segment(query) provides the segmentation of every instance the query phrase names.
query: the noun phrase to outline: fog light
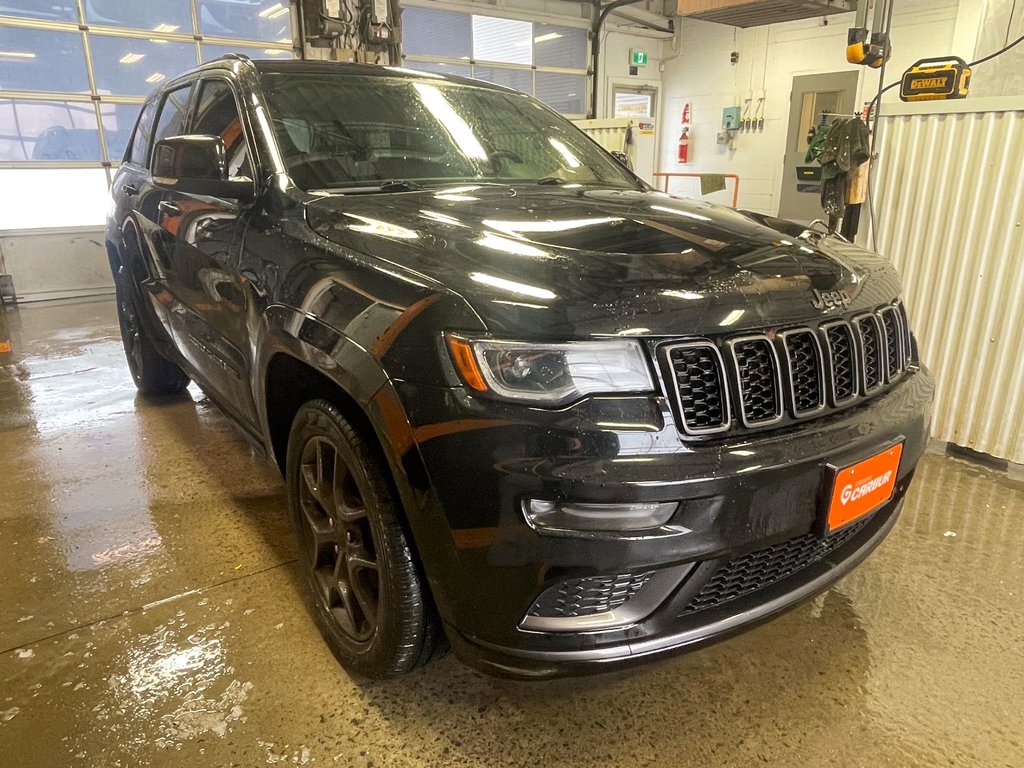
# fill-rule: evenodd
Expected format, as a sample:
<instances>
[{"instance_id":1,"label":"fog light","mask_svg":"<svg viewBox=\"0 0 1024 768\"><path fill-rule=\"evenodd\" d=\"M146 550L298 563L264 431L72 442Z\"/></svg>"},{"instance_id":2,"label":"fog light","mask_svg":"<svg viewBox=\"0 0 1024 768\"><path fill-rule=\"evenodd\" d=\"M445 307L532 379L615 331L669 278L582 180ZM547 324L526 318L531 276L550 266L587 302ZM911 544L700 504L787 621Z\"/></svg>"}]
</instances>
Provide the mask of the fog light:
<instances>
[{"instance_id":1,"label":"fog light","mask_svg":"<svg viewBox=\"0 0 1024 768\"><path fill-rule=\"evenodd\" d=\"M524 501L524 511L529 523L536 528L584 531L638 531L662 526L672 517L678 506L677 502L648 502L601 504L595 503L555 502L533 499Z\"/></svg>"}]
</instances>

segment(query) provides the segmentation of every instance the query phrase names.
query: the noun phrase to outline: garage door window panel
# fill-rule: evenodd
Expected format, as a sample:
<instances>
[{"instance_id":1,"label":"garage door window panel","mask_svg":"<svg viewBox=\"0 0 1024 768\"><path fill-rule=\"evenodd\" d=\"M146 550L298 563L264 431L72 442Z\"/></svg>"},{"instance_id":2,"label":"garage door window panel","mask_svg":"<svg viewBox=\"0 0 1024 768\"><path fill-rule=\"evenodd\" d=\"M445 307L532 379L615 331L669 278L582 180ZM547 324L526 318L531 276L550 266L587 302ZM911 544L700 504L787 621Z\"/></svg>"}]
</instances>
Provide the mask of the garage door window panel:
<instances>
[{"instance_id":1,"label":"garage door window panel","mask_svg":"<svg viewBox=\"0 0 1024 768\"><path fill-rule=\"evenodd\" d=\"M587 33L585 29L537 23L534 27L533 35L534 49L534 63L539 67L586 69L588 65Z\"/></svg>"},{"instance_id":2,"label":"garage door window panel","mask_svg":"<svg viewBox=\"0 0 1024 768\"><path fill-rule=\"evenodd\" d=\"M563 114L572 115L583 115L586 110L585 104L587 79L585 75L580 75L544 72L537 71L536 76L535 96L549 106Z\"/></svg>"},{"instance_id":3,"label":"garage door window panel","mask_svg":"<svg viewBox=\"0 0 1024 768\"><path fill-rule=\"evenodd\" d=\"M250 48L234 45L213 45L204 43L200 45L202 62L206 62L218 59L229 53L241 53L253 59L291 59L295 57L291 49Z\"/></svg>"},{"instance_id":4,"label":"garage door window panel","mask_svg":"<svg viewBox=\"0 0 1024 768\"><path fill-rule=\"evenodd\" d=\"M475 66L473 77L480 80L512 88L533 95L533 72L529 70L522 70Z\"/></svg>"},{"instance_id":5,"label":"garage door window panel","mask_svg":"<svg viewBox=\"0 0 1024 768\"><path fill-rule=\"evenodd\" d=\"M407 64L409 68L421 71L437 73L447 75L463 77L472 77L472 68L468 65L464 65L441 62L432 62L414 61Z\"/></svg>"},{"instance_id":6,"label":"garage door window panel","mask_svg":"<svg viewBox=\"0 0 1024 768\"><path fill-rule=\"evenodd\" d=\"M199 34L204 36L237 38L251 40L292 42L290 0L264 0L260 2L238 2L238 0L198 0Z\"/></svg>"},{"instance_id":7,"label":"garage door window panel","mask_svg":"<svg viewBox=\"0 0 1024 768\"><path fill-rule=\"evenodd\" d=\"M0 15L36 19L46 21L70 22L77 23L79 19L77 6L74 0L49 0L45 2L38 0L0 0Z\"/></svg>"},{"instance_id":8,"label":"garage door window panel","mask_svg":"<svg viewBox=\"0 0 1024 768\"><path fill-rule=\"evenodd\" d=\"M179 75L197 65L196 43L172 42L160 42L148 39L130 38L93 34L89 36L97 90L102 94L145 96L162 83Z\"/></svg>"},{"instance_id":9,"label":"garage door window panel","mask_svg":"<svg viewBox=\"0 0 1024 768\"><path fill-rule=\"evenodd\" d=\"M0 161L63 161L68 162L101 161L101 154L95 108L91 102L0 99Z\"/></svg>"},{"instance_id":10,"label":"garage door window panel","mask_svg":"<svg viewBox=\"0 0 1024 768\"><path fill-rule=\"evenodd\" d=\"M410 68L450 75L467 76L520 90L540 98L557 110L571 117L586 114L589 48L588 30L584 28L430 8L409 7L403 13L403 48Z\"/></svg>"},{"instance_id":11,"label":"garage door window panel","mask_svg":"<svg viewBox=\"0 0 1024 768\"><path fill-rule=\"evenodd\" d=\"M78 32L0 26L0 90L71 93L88 93L90 89L82 34Z\"/></svg>"},{"instance_id":12,"label":"garage door window panel","mask_svg":"<svg viewBox=\"0 0 1024 768\"><path fill-rule=\"evenodd\" d=\"M87 24L148 30L160 33L193 34L193 26L190 0L83 0Z\"/></svg>"},{"instance_id":13,"label":"garage door window panel","mask_svg":"<svg viewBox=\"0 0 1024 768\"><path fill-rule=\"evenodd\" d=\"M525 65L529 66L533 64L533 22L487 16L472 15L473 44L473 59L477 61L496 62Z\"/></svg>"},{"instance_id":14,"label":"garage door window panel","mask_svg":"<svg viewBox=\"0 0 1024 768\"><path fill-rule=\"evenodd\" d=\"M404 52L408 55L417 56L432 56L456 59L469 59L472 53L471 15L465 13L414 7L407 7L402 14L403 36L402 43Z\"/></svg>"}]
</instances>

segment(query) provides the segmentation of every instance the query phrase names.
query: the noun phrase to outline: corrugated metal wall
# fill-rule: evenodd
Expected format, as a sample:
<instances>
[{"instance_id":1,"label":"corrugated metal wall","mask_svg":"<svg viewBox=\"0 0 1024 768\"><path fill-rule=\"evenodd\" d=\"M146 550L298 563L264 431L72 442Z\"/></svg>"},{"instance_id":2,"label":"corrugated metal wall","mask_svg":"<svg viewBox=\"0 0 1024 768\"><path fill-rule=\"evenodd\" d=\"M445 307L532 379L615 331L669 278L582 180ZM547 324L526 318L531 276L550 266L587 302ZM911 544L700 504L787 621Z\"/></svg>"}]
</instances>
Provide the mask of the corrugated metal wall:
<instances>
[{"instance_id":1,"label":"corrugated metal wall","mask_svg":"<svg viewBox=\"0 0 1024 768\"><path fill-rule=\"evenodd\" d=\"M909 313L924 362L934 370L938 385L933 437L1018 463L1024 463L1024 125L1024 110L978 113L883 116L878 140L879 161L874 192L878 251L890 257L903 276Z\"/></svg>"},{"instance_id":2,"label":"corrugated metal wall","mask_svg":"<svg viewBox=\"0 0 1024 768\"><path fill-rule=\"evenodd\" d=\"M608 151L624 151L624 140L629 124L636 121L624 118L610 118L608 119L586 120L573 120L574 124L586 132L591 138Z\"/></svg>"}]
</instances>

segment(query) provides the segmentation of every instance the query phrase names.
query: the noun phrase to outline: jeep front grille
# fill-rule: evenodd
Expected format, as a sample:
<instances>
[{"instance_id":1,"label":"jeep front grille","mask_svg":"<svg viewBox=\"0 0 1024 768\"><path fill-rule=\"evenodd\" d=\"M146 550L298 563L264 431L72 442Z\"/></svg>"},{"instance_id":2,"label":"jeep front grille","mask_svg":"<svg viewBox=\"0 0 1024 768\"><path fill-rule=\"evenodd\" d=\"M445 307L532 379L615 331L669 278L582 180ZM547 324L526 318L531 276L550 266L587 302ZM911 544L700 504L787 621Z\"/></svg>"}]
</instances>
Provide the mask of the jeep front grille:
<instances>
[{"instance_id":1,"label":"jeep front grille","mask_svg":"<svg viewBox=\"0 0 1024 768\"><path fill-rule=\"evenodd\" d=\"M677 424L686 435L698 438L789 423L851 406L882 391L904 373L911 361L910 337L902 304L890 304L852 318L756 334L662 344L658 356L669 394L673 396Z\"/></svg>"}]
</instances>

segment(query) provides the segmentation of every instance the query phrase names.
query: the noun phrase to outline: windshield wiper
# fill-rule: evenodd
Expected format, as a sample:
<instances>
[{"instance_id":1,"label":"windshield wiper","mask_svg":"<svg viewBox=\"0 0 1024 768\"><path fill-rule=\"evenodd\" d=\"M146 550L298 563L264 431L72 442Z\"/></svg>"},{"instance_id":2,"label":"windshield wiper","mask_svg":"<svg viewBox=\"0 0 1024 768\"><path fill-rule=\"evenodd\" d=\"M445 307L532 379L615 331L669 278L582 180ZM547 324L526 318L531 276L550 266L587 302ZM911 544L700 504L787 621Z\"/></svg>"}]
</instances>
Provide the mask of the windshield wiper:
<instances>
[{"instance_id":1,"label":"windshield wiper","mask_svg":"<svg viewBox=\"0 0 1024 768\"><path fill-rule=\"evenodd\" d=\"M422 190L423 186L415 182L404 180L388 180L382 182L364 186L351 186L329 187L311 191L318 192L349 194L371 194L380 192L389 193L409 192Z\"/></svg>"},{"instance_id":2,"label":"windshield wiper","mask_svg":"<svg viewBox=\"0 0 1024 768\"><path fill-rule=\"evenodd\" d=\"M383 181L379 186L379 190L383 192L403 192L414 191L423 189L422 185L406 180L396 180Z\"/></svg>"},{"instance_id":3,"label":"windshield wiper","mask_svg":"<svg viewBox=\"0 0 1024 768\"><path fill-rule=\"evenodd\" d=\"M568 182L564 179L553 176L548 176L550 177L545 177L537 181L537 185L563 185Z\"/></svg>"}]
</instances>

